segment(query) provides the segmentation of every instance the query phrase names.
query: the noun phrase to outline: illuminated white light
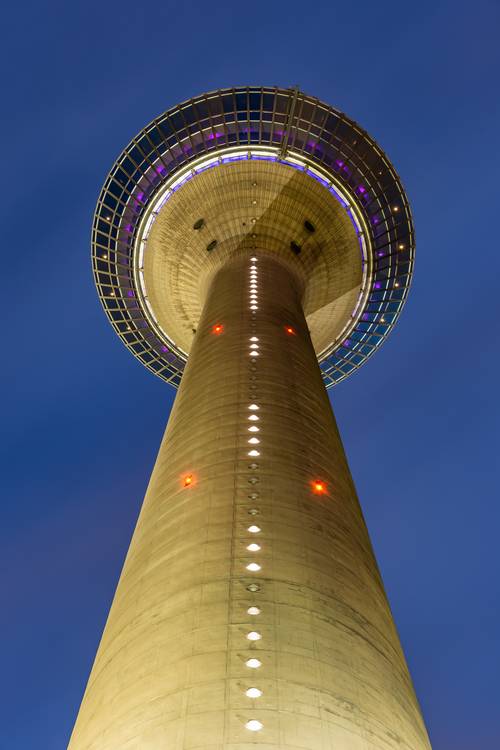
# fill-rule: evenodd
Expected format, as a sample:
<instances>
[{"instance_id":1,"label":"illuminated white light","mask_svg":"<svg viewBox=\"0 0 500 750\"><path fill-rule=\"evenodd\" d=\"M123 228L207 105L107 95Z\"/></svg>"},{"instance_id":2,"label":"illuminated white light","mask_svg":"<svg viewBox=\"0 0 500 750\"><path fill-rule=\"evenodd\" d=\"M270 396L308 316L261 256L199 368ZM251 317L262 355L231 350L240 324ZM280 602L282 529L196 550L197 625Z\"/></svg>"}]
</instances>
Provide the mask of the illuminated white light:
<instances>
[{"instance_id":1,"label":"illuminated white light","mask_svg":"<svg viewBox=\"0 0 500 750\"><path fill-rule=\"evenodd\" d=\"M256 641L261 639L262 637L263 636L259 633L255 631L252 631L247 634L247 639L252 641Z\"/></svg>"},{"instance_id":2,"label":"illuminated white light","mask_svg":"<svg viewBox=\"0 0 500 750\"><path fill-rule=\"evenodd\" d=\"M248 420L251 421L258 421L259 419L258 415L252 414L248 416Z\"/></svg>"},{"instance_id":3,"label":"illuminated white light","mask_svg":"<svg viewBox=\"0 0 500 750\"><path fill-rule=\"evenodd\" d=\"M254 658L250 658L245 662L247 667L254 669L259 668L261 665L261 661L258 659Z\"/></svg>"},{"instance_id":4,"label":"illuminated white light","mask_svg":"<svg viewBox=\"0 0 500 750\"><path fill-rule=\"evenodd\" d=\"M251 410L258 410L259 408L259 406L257 404L253 403L249 405L248 409Z\"/></svg>"},{"instance_id":5,"label":"illuminated white light","mask_svg":"<svg viewBox=\"0 0 500 750\"><path fill-rule=\"evenodd\" d=\"M253 425L248 428L249 433L250 432L259 432L260 430L260 428L256 426Z\"/></svg>"},{"instance_id":6,"label":"illuminated white light","mask_svg":"<svg viewBox=\"0 0 500 750\"><path fill-rule=\"evenodd\" d=\"M251 615L252 616L256 616L260 614L261 612L260 608L256 606L250 606L247 610L247 614Z\"/></svg>"},{"instance_id":7,"label":"illuminated white light","mask_svg":"<svg viewBox=\"0 0 500 750\"><path fill-rule=\"evenodd\" d=\"M259 356L259 352L255 351L251 351L250 350L249 355L255 357Z\"/></svg>"},{"instance_id":8,"label":"illuminated white light","mask_svg":"<svg viewBox=\"0 0 500 750\"><path fill-rule=\"evenodd\" d=\"M254 262L258 261L257 260L257 257L254 256L249 259Z\"/></svg>"},{"instance_id":9,"label":"illuminated white light","mask_svg":"<svg viewBox=\"0 0 500 750\"><path fill-rule=\"evenodd\" d=\"M250 525L247 530L251 533L259 533L261 530L261 528L256 525Z\"/></svg>"},{"instance_id":10,"label":"illuminated white light","mask_svg":"<svg viewBox=\"0 0 500 750\"><path fill-rule=\"evenodd\" d=\"M249 563L245 568L251 572L257 572L261 570L261 566L259 564L255 563Z\"/></svg>"},{"instance_id":11,"label":"illuminated white light","mask_svg":"<svg viewBox=\"0 0 500 750\"><path fill-rule=\"evenodd\" d=\"M254 687L246 690L245 693L246 696L253 699L261 697L262 693L263 692L259 689Z\"/></svg>"},{"instance_id":12,"label":"illuminated white light","mask_svg":"<svg viewBox=\"0 0 500 750\"><path fill-rule=\"evenodd\" d=\"M247 722L246 722L245 726L248 730L253 731L259 731L263 728L263 724L259 721L254 719Z\"/></svg>"},{"instance_id":13,"label":"illuminated white light","mask_svg":"<svg viewBox=\"0 0 500 750\"><path fill-rule=\"evenodd\" d=\"M259 438L253 437L248 440L249 445L250 444L259 444L260 442Z\"/></svg>"},{"instance_id":14,"label":"illuminated white light","mask_svg":"<svg viewBox=\"0 0 500 750\"><path fill-rule=\"evenodd\" d=\"M251 457L255 457L260 456L260 452L256 450L252 450L248 452L247 455Z\"/></svg>"},{"instance_id":15,"label":"illuminated white light","mask_svg":"<svg viewBox=\"0 0 500 750\"><path fill-rule=\"evenodd\" d=\"M260 544L252 543L248 545L247 545L246 549L253 552L259 551L261 548Z\"/></svg>"},{"instance_id":16,"label":"illuminated white light","mask_svg":"<svg viewBox=\"0 0 500 750\"><path fill-rule=\"evenodd\" d=\"M256 305L251 305L250 308L252 310L257 310L258 308L258 306Z\"/></svg>"},{"instance_id":17,"label":"illuminated white light","mask_svg":"<svg viewBox=\"0 0 500 750\"><path fill-rule=\"evenodd\" d=\"M249 348L252 350L257 350L259 349L259 345L257 343L253 343L249 345Z\"/></svg>"},{"instance_id":18,"label":"illuminated white light","mask_svg":"<svg viewBox=\"0 0 500 750\"><path fill-rule=\"evenodd\" d=\"M258 337L254 336L251 336L249 340L253 342L255 342L259 341Z\"/></svg>"}]
</instances>

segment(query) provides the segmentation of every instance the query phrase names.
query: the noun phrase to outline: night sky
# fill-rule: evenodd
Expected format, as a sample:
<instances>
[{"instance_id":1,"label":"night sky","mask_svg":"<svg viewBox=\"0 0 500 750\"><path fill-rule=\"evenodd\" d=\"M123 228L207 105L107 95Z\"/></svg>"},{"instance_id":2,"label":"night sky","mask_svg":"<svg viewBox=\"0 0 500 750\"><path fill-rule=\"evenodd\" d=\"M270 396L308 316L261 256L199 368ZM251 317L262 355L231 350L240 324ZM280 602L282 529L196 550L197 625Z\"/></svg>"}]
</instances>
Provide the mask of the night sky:
<instances>
[{"instance_id":1,"label":"night sky","mask_svg":"<svg viewBox=\"0 0 500 750\"><path fill-rule=\"evenodd\" d=\"M389 154L409 195L416 225L417 251L414 285L398 325L380 351L357 373L334 389L332 400L434 750L498 750L500 746L499 690L500 646L498 436L498 214L500 103L498 98L500 6L497 2L287 2L138 3L122 2L11 2L2 12L3 161L2 238L4 299L1 480L1 705L0 748L10 750L65 750L175 392L131 357L106 320L92 283L89 243L93 208L108 169L129 139L162 110L206 90L239 84L295 86L334 105L362 124Z\"/></svg>"}]
</instances>

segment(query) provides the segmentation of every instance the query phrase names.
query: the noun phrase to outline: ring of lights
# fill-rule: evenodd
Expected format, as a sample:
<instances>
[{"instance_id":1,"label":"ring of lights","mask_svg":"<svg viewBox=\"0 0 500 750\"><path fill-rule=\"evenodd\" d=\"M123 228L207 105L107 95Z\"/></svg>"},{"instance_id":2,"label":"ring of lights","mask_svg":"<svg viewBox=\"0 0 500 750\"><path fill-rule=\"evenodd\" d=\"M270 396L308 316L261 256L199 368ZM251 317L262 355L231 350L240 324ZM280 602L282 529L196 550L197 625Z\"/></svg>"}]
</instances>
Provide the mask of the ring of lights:
<instances>
[{"instance_id":1,"label":"ring of lights","mask_svg":"<svg viewBox=\"0 0 500 750\"><path fill-rule=\"evenodd\" d=\"M321 183L341 202L355 224L363 257L362 293L353 316L340 336L318 354L326 387L334 385L360 366L380 345L394 325L406 298L413 270L414 234L408 202L398 177L387 158L374 141L355 123L331 107L298 91L265 87L228 89L202 95L168 111L148 125L126 148L113 166L99 197L94 219L92 241L93 269L99 296L112 325L130 350L152 371L176 387L180 382L187 355L158 325L153 310L147 305L147 291L140 277L141 261L157 207L194 175L228 159L266 158L302 170Z\"/></svg>"},{"instance_id":2,"label":"ring of lights","mask_svg":"<svg viewBox=\"0 0 500 750\"><path fill-rule=\"evenodd\" d=\"M177 355L187 361L188 355L161 326L149 301L143 272L144 256L149 235L156 218L170 197L195 175L225 163L253 159L273 161L303 171L324 186L334 197L346 211L356 232L362 259L362 280L360 293L353 314L342 331L330 345L318 354L318 358L321 363L337 348L338 344L349 336L358 323L362 308L369 292L369 283L372 265L371 258L365 237L368 236L365 222L356 206L352 206L338 181L323 170L309 166L296 154L289 152L286 158L280 159L278 149L262 148L250 148L245 150L228 148L207 159L198 159L183 170L177 172L163 184L145 211L136 235L133 252L133 274L139 302L143 307L149 324L170 351L175 351Z\"/></svg>"}]
</instances>

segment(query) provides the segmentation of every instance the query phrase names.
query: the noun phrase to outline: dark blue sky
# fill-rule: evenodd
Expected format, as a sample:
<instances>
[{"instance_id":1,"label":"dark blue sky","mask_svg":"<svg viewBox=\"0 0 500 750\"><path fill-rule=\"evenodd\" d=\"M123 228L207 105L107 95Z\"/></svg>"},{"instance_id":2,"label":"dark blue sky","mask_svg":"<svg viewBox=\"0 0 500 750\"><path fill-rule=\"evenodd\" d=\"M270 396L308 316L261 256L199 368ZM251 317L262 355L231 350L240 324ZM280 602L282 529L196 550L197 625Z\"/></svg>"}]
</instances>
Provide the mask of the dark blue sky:
<instances>
[{"instance_id":1,"label":"dark blue sky","mask_svg":"<svg viewBox=\"0 0 500 750\"><path fill-rule=\"evenodd\" d=\"M417 262L413 289L398 326L380 352L358 373L335 389L332 398L395 616L435 750L496 750L500 747L499 690L500 646L498 436L498 206L500 107L498 94L500 7L497 2L342 2L164 3L98 2L26 2L4 7L2 57L4 331L2 430L1 613L1 748L12 750L65 750L174 393L130 356L107 323L93 287L89 254L91 215L103 180L115 157L138 130L167 107L205 90L237 84L294 85L333 104L361 123L385 148L401 176L413 207L417 237Z\"/></svg>"}]
</instances>

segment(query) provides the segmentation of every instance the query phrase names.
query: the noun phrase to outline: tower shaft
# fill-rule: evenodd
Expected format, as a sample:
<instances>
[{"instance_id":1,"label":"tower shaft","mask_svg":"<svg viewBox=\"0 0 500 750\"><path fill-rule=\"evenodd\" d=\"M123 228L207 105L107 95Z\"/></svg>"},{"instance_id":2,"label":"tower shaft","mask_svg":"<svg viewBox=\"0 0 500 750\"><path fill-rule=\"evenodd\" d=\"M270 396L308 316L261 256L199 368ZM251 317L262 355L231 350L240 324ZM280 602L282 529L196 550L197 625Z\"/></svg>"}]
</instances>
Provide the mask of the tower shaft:
<instances>
[{"instance_id":1,"label":"tower shaft","mask_svg":"<svg viewBox=\"0 0 500 750\"><path fill-rule=\"evenodd\" d=\"M429 750L430 746L379 574L341 442L301 307L302 283L285 264L260 251L255 262L243 255L226 263L213 277L189 359L164 437L69 746L70 750L245 750L253 743L282 750ZM254 687L263 693L254 699L245 693Z\"/></svg>"}]
</instances>

